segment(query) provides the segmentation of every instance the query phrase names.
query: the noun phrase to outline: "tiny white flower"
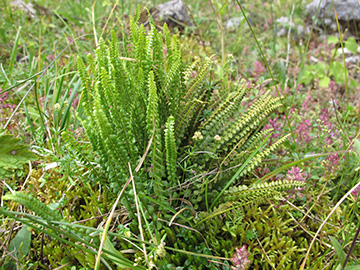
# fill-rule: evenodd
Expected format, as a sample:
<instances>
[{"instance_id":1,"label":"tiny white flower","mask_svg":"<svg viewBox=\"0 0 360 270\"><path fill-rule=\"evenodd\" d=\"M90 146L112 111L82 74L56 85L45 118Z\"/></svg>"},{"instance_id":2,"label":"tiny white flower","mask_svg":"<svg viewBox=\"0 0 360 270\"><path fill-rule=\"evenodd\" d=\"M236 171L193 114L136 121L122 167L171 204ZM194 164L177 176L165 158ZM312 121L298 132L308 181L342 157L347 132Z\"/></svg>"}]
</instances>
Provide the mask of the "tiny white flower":
<instances>
[{"instance_id":1,"label":"tiny white flower","mask_svg":"<svg viewBox=\"0 0 360 270\"><path fill-rule=\"evenodd\" d=\"M218 135L215 135L214 138L215 140L220 141L221 139L222 138Z\"/></svg>"},{"instance_id":2,"label":"tiny white flower","mask_svg":"<svg viewBox=\"0 0 360 270\"><path fill-rule=\"evenodd\" d=\"M195 140L202 140L203 138L203 137L200 131L196 131L194 134L194 136L192 138Z\"/></svg>"},{"instance_id":3,"label":"tiny white flower","mask_svg":"<svg viewBox=\"0 0 360 270\"><path fill-rule=\"evenodd\" d=\"M57 102L54 106L55 110L60 110L61 109L61 105L58 103Z\"/></svg>"}]
</instances>

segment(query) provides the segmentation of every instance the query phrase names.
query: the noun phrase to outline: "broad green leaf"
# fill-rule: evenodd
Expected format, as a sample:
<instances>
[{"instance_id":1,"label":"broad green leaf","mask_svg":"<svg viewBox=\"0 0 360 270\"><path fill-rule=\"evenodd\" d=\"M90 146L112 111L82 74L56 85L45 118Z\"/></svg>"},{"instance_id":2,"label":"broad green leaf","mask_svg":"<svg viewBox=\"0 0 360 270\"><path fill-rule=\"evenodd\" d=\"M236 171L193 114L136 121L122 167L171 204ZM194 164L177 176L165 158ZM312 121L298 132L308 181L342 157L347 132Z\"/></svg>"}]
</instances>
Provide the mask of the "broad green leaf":
<instances>
[{"instance_id":1,"label":"broad green leaf","mask_svg":"<svg viewBox=\"0 0 360 270\"><path fill-rule=\"evenodd\" d=\"M299 83L309 84L313 79L313 75L309 69L310 68L306 68L299 81Z\"/></svg>"},{"instance_id":2,"label":"broad green leaf","mask_svg":"<svg viewBox=\"0 0 360 270\"><path fill-rule=\"evenodd\" d=\"M13 254L13 255L19 259L20 259L28 254L31 240L31 232L27 226L23 226L12 240L9 245L8 251Z\"/></svg>"},{"instance_id":3,"label":"broad green leaf","mask_svg":"<svg viewBox=\"0 0 360 270\"><path fill-rule=\"evenodd\" d=\"M26 145L22 144L20 139L16 138L12 135L0 135L0 178L6 178L11 176L14 169L21 169L23 164L36 159L36 155L33 152L29 151Z\"/></svg>"},{"instance_id":4,"label":"broad green leaf","mask_svg":"<svg viewBox=\"0 0 360 270\"><path fill-rule=\"evenodd\" d=\"M132 262L128 259L123 256L119 251L117 251L109 239L106 236L103 248L103 251L111 253L111 255L107 253L107 257L114 263L118 266L126 269L128 268L135 269L146 269L142 266L134 266Z\"/></svg>"},{"instance_id":5,"label":"broad green leaf","mask_svg":"<svg viewBox=\"0 0 360 270\"><path fill-rule=\"evenodd\" d=\"M342 266L344 262L346 257L345 253L341 245L337 240L337 239L331 236L330 237L331 242L334 247L336 253L341 263Z\"/></svg>"},{"instance_id":6,"label":"broad green leaf","mask_svg":"<svg viewBox=\"0 0 360 270\"><path fill-rule=\"evenodd\" d=\"M360 265L358 264L359 265L354 265L346 266L344 270L359 270L360 269Z\"/></svg>"},{"instance_id":7,"label":"broad green leaf","mask_svg":"<svg viewBox=\"0 0 360 270\"><path fill-rule=\"evenodd\" d=\"M337 44L339 41L338 37L334 36L328 36L327 38L328 44Z\"/></svg>"},{"instance_id":8,"label":"broad green leaf","mask_svg":"<svg viewBox=\"0 0 360 270\"><path fill-rule=\"evenodd\" d=\"M360 157L360 142L358 139L354 141L354 147L358 155L356 156Z\"/></svg>"},{"instance_id":9,"label":"broad green leaf","mask_svg":"<svg viewBox=\"0 0 360 270\"><path fill-rule=\"evenodd\" d=\"M319 86L324 88L328 87L330 82L330 78L326 76L322 78L319 82Z\"/></svg>"},{"instance_id":10,"label":"broad green leaf","mask_svg":"<svg viewBox=\"0 0 360 270\"><path fill-rule=\"evenodd\" d=\"M339 263L335 269L336 270L342 270L342 265L340 264Z\"/></svg>"},{"instance_id":11,"label":"broad green leaf","mask_svg":"<svg viewBox=\"0 0 360 270\"><path fill-rule=\"evenodd\" d=\"M350 37L345 43L345 47L354 54L356 54L357 53L358 45L356 41L353 37Z\"/></svg>"}]
</instances>

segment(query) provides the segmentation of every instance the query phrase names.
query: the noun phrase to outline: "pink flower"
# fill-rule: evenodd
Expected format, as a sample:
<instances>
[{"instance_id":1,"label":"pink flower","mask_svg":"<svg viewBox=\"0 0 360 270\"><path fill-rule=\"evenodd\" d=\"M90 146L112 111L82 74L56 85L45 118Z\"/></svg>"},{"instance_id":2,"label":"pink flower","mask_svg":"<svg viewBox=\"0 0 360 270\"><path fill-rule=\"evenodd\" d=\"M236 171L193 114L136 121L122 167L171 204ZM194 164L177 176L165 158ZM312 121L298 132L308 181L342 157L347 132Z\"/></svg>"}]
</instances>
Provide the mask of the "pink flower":
<instances>
[{"instance_id":1,"label":"pink flower","mask_svg":"<svg viewBox=\"0 0 360 270\"><path fill-rule=\"evenodd\" d=\"M47 56L47 60L50 62L51 62L55 59L53 54L51 54Z\"/></svg>"},{"instance_id":2,"label":"pink flower","mask_svg":"<svg viewBox=\"0 0 360 270\"><path fill-rule=\"evenodd\" d=\"M250 254L248 253L246 245L243 245L242 248L238 249L240 248L235 247L235 251L236 251L231 260L234 263L235 267L231 267L232 269L237 270L243 270L247 268L245 267L251 263L251 262L248 258L248 257Z\"/></svg>"},{"instance_id":3,"label":"pink flower","mask_svg":"<svg viewBox=\"0 0 360 270\"><path fill-rule=\"evenodd\" d=\"M354 191L353 189L352 193L354 196L358 196L360 186L358 186Z\"/></svg>"},{"instance_id":4,"label":"pink flower","mask_svg":"<svg viewBox=\"0 0 360 270\"><path fill-rule=\"evenodd\" d=\"M300 122L298 127L296 131L297 135L298 134L300 141L304 141L305 143L309 143L311 139L311 135L310 137L309 133L311 130L311 125L310 120L306 120L301 122Z\"/></svg>"},{"instance_id":5,"label":"pink flower","mask_svg":"<svg viewBox=\"0 0 360 270\"><path fill-rule=\"evenodd\" d=\"M338 89L338 87L335 81L331 80L330 81L329 86L329 90L333 93L335 93Z\"/></svg>"},{"instance_id":6,"label":"pink flower","mask_svg":"<svg viewBox=\"0 0 360 270\"><path fill-rule=\"evenodd\" d=\"M255 61L253 65L254 69L254 73L256 77L258 77L267 71L266 70L266 69L260 61Z\"/></svg>"},{"instance_id":7,"label":"pink flower","mask_svg":"<svg viewBox=\"0 0 360 270\"><path fill-rule=\"evenodd\" d=\"M299 181L303 182L305 181L307 177L307 173L303 173L301 169L298 167L292 167L290 171L289 169L287 175L286 179L291 180Z\"/></svg>"},{"instance_id":8,"label":"pink flower","mask_svg":"<svg viewBox=\"0 0 360 270\"><path fill-rule=\"evenodd\" d=\"M67 38L68 43L72 43L74 41L73 37L70 36L68 37Z\"/></svg>"}]
</instances>

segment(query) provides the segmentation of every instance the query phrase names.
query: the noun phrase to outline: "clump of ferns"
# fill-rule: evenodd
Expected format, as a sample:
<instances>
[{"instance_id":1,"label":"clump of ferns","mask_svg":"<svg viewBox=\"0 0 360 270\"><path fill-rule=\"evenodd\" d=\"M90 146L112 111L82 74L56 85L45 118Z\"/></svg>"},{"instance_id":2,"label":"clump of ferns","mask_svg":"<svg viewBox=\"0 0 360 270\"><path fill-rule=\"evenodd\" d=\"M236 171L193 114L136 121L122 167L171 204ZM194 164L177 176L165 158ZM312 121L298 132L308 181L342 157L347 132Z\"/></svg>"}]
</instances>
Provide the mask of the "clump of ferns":
<instances>
[{"instance_id":1,"label":"clump of ferns","mask_svg":"<svg viewBox=\"0 0 360 270\"><path fill-rule=\"evenodd\" d=\"M171 37L168 28L164 24L163 33L157 32L150 16L151 30L147 35L144 27L137 23L139 11L130 22L130 36L128 40L124 37L123 42L130 45L119 48L117 37L112 32L112 40L108 46L102 39L94 57L88 56L88 68L84 65L83 60L79 57L78 65L79 73L84 86L82 96L83 105L86 118L83 123L92 146L99 158L98 163L106 173L112 189L119 190L129 173L127 163L136 166L151 139L151 144L146 165L154 181L147 188L154 190L155 194L159 196L159 186L174 184L174 168L168 166L168 175L171 181L162 181L166 176L164 162L166 155L168 164L176 165L175 153L190 124L199 108L199 104L203 105L201 85L211 63L209 59L200 67L198 63L187 68L182 61L179 43L176 36ZM165 134L165 125L169 130L169 125L176 126L172 132L175 135ZM199 69L195 78L190 77L191 72L197 65ZM165 136L175 136L170 145ZM167 150L173 153L165 154Z\"/></svg>"},{"instance_id":2,"label":"clump of ferns","mask_svg":"<svg viewBox=\"0 0 360 270\"><path fill-rule=\"evenodd\" d=\"M97 162L108 179L103 184L110 186L111 190L118 192L129 176L129 166L136 166L144 153L147 153L143 171L132 169L138 194L145 206L155 202L148 195L156 197L157 208L162 205L168 205L163 210L169 210L169 201L172 208L178 206L177 202L184 202L188 195L193 195L188 203L196 208L205 200L202 194L219 195L218 189L222 188L236 175L235 180L245 176L260 164L265 157L286 139L286 137L259 152L259 146L272 130L263 131L268 115L280 106L278 98L273 98L268 92L257 99L248 110L240 113L241 102L250 89L243 82L236 92L223 99L219 99L217 106L210 103L213 86L205 87L204 80L211 64L211 57L206 59L204 63L196 62L187 67L182 61L179 43L176 36L171 36L165 24L162 34L158 32L150 17L151 30L147 35L143 26L138 24L139 11L130 21L130 39L124 38L120 47L114 32L108 45L101 39L94 58L88 54L88 68L79 57L78 67L83 86L82 101L84 113L83 124L92 146L98 157ZM302 185L295 182L280 182L252 187L236 187L237 182L233 180L234 189L228 189L222 199L229 198L230 203L239 201L239 206L252 203L260 196L267 198L293 187L298 187ZM189 180L188 174L184 174L178 167L178 161L183 160L187 150L193 148L193 153L208 153L203 155L195 154L189 160L192 164L195 173L208 173L215 170L215 174L195 185L188 185L189 191L170 192L166 191L177 184L181 186ZM122 202L129 211L129 218L135 220L134 200L130 193L124 195ZM246 161L247 165L238 175L236 167ZM151 220L156 224L157 217L156 210ZM209 109L214 110L211 115L204 118ZM197 74L193 79L191 73L197 68ZM193 146L187 147L192 138L195 142ZM209 192L202 192L208 188ZM205 210L205 206L198 209Z\"/></svg>"},{"instance_id":3,"label":"clump of ferns","mask_svg":"<svg viewBox=\"0 0 360 270\"><path fill-rule=\"evenodd\" d=\"M212 200L216 190L221 190L235 174L232 184L240 184L239 180L242 179L261 165L263 160L280 145L286 140L288 136L283 137L273 144L261 150L258 149L259 145L269 136L272 131L271 129L263 130L270 114L281 106L278 98L273 98L270 93L266 93L257 99L248 109L243 111L239 110L246 95L251 89L247 87L245 82L242 81L239 88L227 98L222 99L211 115L200 124L193 136L194 145L191 155L187 156L189 162L193 164L192 173L202 175L207 174L203 179L197 183L194 191L195 199L195 204L199 203L204 204L204 199L205 189L209 189L209 196L208 200ZM238 168L247 161L247 163L241 172L237 174Z\"/></svg>"}]
</instances>

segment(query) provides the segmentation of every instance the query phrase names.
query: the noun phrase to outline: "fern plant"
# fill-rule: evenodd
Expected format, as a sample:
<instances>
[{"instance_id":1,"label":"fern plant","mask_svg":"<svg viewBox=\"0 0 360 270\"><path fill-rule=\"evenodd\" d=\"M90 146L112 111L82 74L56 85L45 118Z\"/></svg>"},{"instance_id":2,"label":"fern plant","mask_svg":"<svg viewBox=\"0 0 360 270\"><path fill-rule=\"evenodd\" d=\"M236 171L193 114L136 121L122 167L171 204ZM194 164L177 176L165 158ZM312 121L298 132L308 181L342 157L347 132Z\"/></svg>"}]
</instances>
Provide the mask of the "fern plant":
<instances>
[{"instance_id":1,"label":"fern plant","mask_svg":"<svg viewBox=\"0 0 360 270\"><path fill-rule=\"evenodd\" d=\"M262 160L287 138L285 137L270 146L266 146L265 141L272 130L264 130L268 115L280 106L278 98L273 98L268 92L260 97L247 109L243 110L241 105L251 88L247 88L245 81L241 81L238 88L214 102L213 92L217 85L206 81L212 61L212 57L188 65L182 61L180 46L177 36L171 36L165 23L162 33L158 31L149 16L150 30L147 34L144 25L138 24L139 8L130 22L130 34L128 38L124 35L120 44L113 31L109 43L101 39L94 56L88 54L85 65L83 58L78 57L78 71L83 84L82 97L82 107L84 114L80 117L93 151L89 156L83 151L84 147L74 138L67 136L68 145L74 155L94 172L93 179L110 188L116 194L122 189L131 170L139 200L135 201L133 194L135 190L125 192L122 202L127 209L131 223L130 228L135 233L139 233L139 222L136 216L135 204L148 205L143 218L149 229L149 223L154 227L156 238L159 243L167 235L174 236L174 248L179 247L181 238L193 245L200 240L185 228L201 226L207 220L220 214L219 210L226 211L259 202L258 198L274 199L287 190L303 186L301 182L277 182L250 187L238 186L247 175L261 164ZM169 254L166 260L178 264L183 263L184 255ZM180 227L165 227L159 219L175 221ZM29 204L32 199L21 200L22 194L7 197L21 203ZM202 241L197 248L199 252L211 252ZM222 199L209 208L208 201L222 195ZM44 218L47 213L39 204L35 210ZM145 155L143 169L134 168ZM178 212L183 203L187 204L190 211ZM195 219L195 211L204 213L204 219ZM201 260L194 259L193 264L202 264ZM129 248L126 241L123 248Z\"/></svg>"}]
</instances>

